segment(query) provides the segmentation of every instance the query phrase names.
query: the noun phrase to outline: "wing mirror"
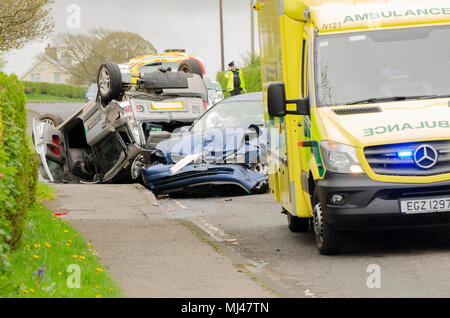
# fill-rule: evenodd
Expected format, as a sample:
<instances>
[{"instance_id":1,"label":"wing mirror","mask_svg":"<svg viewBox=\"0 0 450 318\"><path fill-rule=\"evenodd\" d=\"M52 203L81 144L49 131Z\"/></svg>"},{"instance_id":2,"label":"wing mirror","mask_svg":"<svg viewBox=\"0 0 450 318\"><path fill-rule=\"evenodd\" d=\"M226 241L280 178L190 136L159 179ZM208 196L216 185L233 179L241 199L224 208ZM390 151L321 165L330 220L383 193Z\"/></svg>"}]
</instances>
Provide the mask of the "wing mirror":
<instances>
[{"instance_id":1,"label":"wing mirror","mask_svg":"<svg viewBox=\"0 0 450 318\"><path fill-rule=\"evenodd\" d=\"M287 115L310 115L310 109L309 98L290 100L286 100L285 84L281 82L271 84L268 89L268 112L270 116L275 117L283 117ZM296 104L298 108L294 111L287 110L287 104Z\"/></svg>"}]
</instances>

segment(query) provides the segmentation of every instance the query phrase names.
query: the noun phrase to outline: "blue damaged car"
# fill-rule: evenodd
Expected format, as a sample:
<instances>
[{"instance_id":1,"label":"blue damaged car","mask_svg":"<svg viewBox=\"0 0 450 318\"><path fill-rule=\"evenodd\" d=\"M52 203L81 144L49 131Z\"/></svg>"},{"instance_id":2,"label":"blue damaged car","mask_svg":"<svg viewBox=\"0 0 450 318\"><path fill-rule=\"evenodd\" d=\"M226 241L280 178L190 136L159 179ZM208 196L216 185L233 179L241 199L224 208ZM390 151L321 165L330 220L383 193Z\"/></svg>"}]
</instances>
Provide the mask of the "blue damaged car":
<instances>
[{"instance_id":1,"label":"blue damaged car","mask_svg":"<svg viewBox=\"0 0 450 318\"><path fill-rule=\"evenodd\" d=\"M175 130L169 138L157 144L149 159L134 162L132 170L137 178L141 173L144 184L156 194L164 194L176 192L188 192L192 190L198 190L205 186L234 185L248 193L260 193L268 191L268 184L266 154L266 144L262 98L262 93L252 93L234 97L221 101L206 112L192 125Z\"/></svg>"}]
</instances>

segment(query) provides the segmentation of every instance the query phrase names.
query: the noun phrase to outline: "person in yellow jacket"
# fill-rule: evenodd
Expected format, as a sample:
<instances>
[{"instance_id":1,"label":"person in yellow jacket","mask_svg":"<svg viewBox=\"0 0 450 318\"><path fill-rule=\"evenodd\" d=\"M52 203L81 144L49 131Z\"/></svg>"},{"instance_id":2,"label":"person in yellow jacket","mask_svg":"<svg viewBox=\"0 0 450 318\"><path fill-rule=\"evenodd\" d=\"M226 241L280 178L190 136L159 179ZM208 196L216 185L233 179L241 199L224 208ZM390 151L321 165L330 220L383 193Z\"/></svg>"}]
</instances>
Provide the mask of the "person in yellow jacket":
<instances>
[{"instance_id":1,"label":"person in yellow jacket","mask_svg":"<svg viewBox=\"0 0 450 318\"><path fill-rule=\"evenodd\" d=\"M229 69L225 74L225 79L227 79L227 90L231 95L232 96L240 95L242 92L247 93L243 76L242 70L237 68L234 62L228 63Z\"/></svg>"}]
</instances>

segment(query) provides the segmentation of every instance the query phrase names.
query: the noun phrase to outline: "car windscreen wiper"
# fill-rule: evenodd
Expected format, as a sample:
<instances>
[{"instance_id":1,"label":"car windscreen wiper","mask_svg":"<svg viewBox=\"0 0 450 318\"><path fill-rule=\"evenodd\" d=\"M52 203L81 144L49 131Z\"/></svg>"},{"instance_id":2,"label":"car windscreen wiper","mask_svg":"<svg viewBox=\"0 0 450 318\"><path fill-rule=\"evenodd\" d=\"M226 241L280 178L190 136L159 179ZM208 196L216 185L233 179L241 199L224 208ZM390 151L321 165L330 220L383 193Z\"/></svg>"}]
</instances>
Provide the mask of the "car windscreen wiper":
<instances>
[{"instance_id":1,"label":"car windscreen wiper","mask_svg":"<svg viewBox=\"0 0 450 318\"><path fill-rule=\"evenodd\" d=\"M365 99L345 104L348 105L366 104L370 103L387 102L396 101L413 100L428 99L441 98L441 96L435 95L420 95L416 96L399 96L387 97L373 98Z\"/></svg>"}]
</instances>

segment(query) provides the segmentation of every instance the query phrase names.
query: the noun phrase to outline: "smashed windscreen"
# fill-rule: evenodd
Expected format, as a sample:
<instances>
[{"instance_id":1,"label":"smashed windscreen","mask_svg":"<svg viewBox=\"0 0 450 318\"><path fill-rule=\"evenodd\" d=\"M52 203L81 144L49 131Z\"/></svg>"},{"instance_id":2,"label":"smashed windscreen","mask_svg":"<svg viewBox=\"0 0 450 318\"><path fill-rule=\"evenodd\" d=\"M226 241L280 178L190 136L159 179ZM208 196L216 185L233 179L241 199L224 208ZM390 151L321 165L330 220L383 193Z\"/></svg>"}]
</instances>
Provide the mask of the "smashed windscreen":
<instances>
[{"instance_id":1,"label":"smashed windscreen","mask_svg":"<svg viewBox=\"0 0 450 318\"><path fill-rule=\"evenodd\" d=\"M194 125L190 131L198 132L210 129L214 129L231 128L241 126L247 126L252 124L260 126L264 126L264 115L262 102L254 101L232 101L228 102L223 102L218 104L202 116Z\"/></svg>"}]
</instances>

